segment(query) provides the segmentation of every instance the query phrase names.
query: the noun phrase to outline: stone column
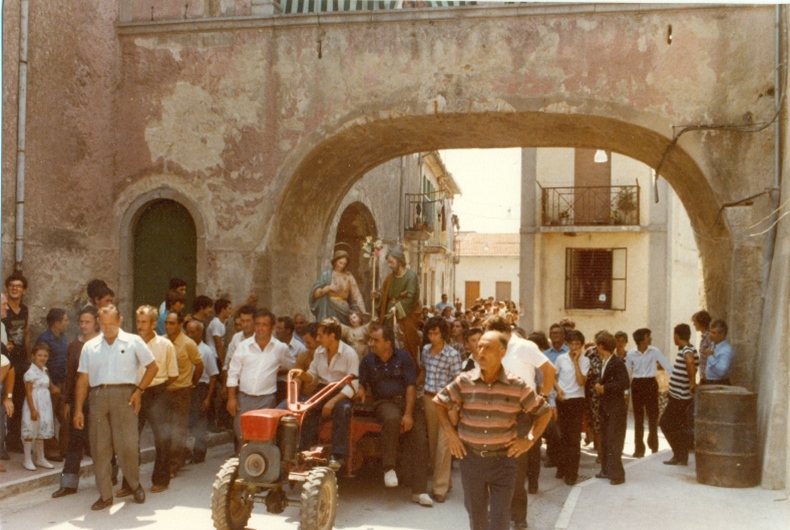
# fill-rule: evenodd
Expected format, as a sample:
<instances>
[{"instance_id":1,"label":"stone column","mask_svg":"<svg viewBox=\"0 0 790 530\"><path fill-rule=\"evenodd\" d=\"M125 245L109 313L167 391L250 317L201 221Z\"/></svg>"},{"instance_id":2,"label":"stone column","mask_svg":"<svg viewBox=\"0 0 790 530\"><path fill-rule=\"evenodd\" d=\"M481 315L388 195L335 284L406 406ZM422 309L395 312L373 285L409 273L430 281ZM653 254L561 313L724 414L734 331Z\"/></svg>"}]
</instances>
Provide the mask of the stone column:
<instances>
[{"instance_id":1,"label":"stone column","mask_svg":"<svg viewBox=\"0 0 790 530\"><path fill-rule=\"evenodd\" d=\"M521 306L519 325L529 333L535 329L535 267L536 233L537 229L536 218L537 199L536 194L537 148L522 148L521 178L520 262L519 269L519 302Z\"/></svg>"},{"instance_id":2,"label":"stone column","mask_svg":"<svg viewBox=\"0 0 790 530\"><path fill-rule=\"evenodd\" d=\"M645 325L652 331L653 345L661 350L668 359L672 358L672 344L668 342L670 306L668 302L670 290L667 284L668 280L668 234L667 227L668 219L669 191L667 182L663 179L659 179L658 183L659 203L655 204L653 189L649 190L648 222L647 226L649 241L648 272L648 291L647 295L648 313L648 321ZM636 257L629 256L631 263L635 262Z\"/></svg>"}]
</instances>

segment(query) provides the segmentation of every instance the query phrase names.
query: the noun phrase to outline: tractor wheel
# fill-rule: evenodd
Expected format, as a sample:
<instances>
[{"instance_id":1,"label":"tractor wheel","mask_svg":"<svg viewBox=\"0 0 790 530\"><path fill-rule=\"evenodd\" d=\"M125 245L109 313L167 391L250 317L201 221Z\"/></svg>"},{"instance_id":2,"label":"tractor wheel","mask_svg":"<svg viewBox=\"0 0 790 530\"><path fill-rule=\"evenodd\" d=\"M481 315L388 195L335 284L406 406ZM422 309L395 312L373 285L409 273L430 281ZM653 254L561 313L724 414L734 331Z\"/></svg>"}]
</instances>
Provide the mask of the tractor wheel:
<instances>
[{"instance_id":1,"label":"tractor wheel","mask_svg":"<svg viewBox=\"0 0 790 530\"><path fill-rule=\"evenodd\" d=\"M245 489L233 487L238 476L239 458L229 458L217 473L212 490L211 507L214 526L217 530L244 530L254 507L253 499L244 497Z\"/></svg>"},{"instance_id":2,"label":"tractor wheel","mask_svg":"<svg viewBox=\"0 0 790 530\"><path fill-rule=\"evenodd\" d=\"M333 530L337 509L337 481L333 470L327 467L316 467L310 471L306 480L303 484L301 499L300 530Z\"/></svg>"}]
</instances>

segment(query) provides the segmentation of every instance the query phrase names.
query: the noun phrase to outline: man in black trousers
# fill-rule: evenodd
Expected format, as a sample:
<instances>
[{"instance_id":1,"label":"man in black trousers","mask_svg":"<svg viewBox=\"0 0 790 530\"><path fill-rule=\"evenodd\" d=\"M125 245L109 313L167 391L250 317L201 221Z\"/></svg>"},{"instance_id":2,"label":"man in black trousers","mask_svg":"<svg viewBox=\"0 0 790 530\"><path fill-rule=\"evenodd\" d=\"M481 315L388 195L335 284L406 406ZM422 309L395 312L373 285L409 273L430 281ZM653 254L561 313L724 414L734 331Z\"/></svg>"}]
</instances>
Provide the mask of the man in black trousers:
<instances>
[{"instance_id":1,"label":"man in black trousers","mask_svg":"<svg viewBox=\"0 0 790 530\"><path fill-rule=\"evenodd\" d=\"M615 485L623 484L625 480L625 472L622 464L621 457L626 433L628 408L624 392L629 388L629 376L624 363L618 356L613 354L615 347L614 337L609 332L601 332L596 337L596 343L598 351L602 358L601 381L595 385L595 390L601 397L601 443L602 447L601 470L595 477L610 479L610 484Z\"/></svg>"}]
</instances>

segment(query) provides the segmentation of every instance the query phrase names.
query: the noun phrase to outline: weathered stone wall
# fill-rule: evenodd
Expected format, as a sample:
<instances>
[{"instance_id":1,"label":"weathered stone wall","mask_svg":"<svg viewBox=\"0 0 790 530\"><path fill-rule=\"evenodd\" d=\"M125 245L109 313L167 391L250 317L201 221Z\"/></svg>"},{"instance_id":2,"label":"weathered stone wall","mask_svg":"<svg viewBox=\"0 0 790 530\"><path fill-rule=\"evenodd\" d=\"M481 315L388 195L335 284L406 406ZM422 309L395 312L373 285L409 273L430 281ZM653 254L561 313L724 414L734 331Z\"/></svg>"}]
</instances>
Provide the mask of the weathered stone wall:
<instances>
[{"instance_id":1,"label":"weathered stone wall","mask_svg":"<svg viewBox=\"0 0 790 530\"><path fill-rule=\"evenodd\" d=\"M790 410L788 406L790 383L790 313L788 301L790 294L790 221L783 213L787 211L786 206L777 213L776 239L773 258L770 264L770 274L765 290L765 298L759 338L754 362L756 378L759 382L759 410L762 441L762 486L769 489L790 489L790 456L788 442L790 438ZM781 177L781 192L778 204L782 206L790 195L790 162L785 154L782 158ZM781 121L782 153L790 152L787 115L785 111ZM786 41L782 43L785 59L790 53L790 44ZM788 24L788 16L785 11L783 23ZM767 228L766 224L762 224L761 229Z\"/></svg>"},{"instance_id":2,"label":"weathered stone wall","mask_svg":"<svg viewBox=\"0 0 790 530\"><path fill-rule=\"evenodd\" d=\"M369 169L398 156L425 150L473 147L597 147L612 150L657 167L669 143L672 124L723 124L765 120L773 115L773 7L691 8L592 6L574 11L551 6L446 10L321 15L320 28L313 17L287 17L116 24L122 6L115 0L52 0L31 3L27 128L25 270L33 280L28 299L37 318L52 304L71 305L82 296L86 280L99 276L118 286L120 303L129 305L128 223L147 197L180 196L203 229L198 284L207 288L229 284L231 297L241 299L253 288L276 310L301 301L319 270L331 222L348 191ZM710 311L729 319L736 353L736 381L757 389L754 345L759 341L764 237L750 237L749 227L771 211L767 198L756 199L752 207L720 211L722 205L770 187L773 132L769 129L755 135L725 131L688 133L666 158L661 173L677 192L697 233ZM4 272L10 271L15 163L14 15L19 2L7 2L4 92L4 134L3 169L3 226ZM670 23L674 39L666 40Z\"/></svg>"}]
</instances>

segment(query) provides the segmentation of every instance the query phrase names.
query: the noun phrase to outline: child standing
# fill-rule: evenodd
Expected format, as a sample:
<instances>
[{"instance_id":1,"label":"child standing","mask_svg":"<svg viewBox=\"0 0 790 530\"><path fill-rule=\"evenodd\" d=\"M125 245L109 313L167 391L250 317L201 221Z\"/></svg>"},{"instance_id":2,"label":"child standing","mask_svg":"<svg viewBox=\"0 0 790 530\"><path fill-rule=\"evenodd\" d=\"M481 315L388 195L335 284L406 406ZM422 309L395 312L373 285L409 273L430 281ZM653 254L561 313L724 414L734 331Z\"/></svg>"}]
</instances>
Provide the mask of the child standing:
<instances>
[{"instance_id":1,"label":"child standing","mask_svg":"<svg viewBox=\"0 0 790 530\"><path fill-rule=\"evenodd\" d=\"M24 468L35 472L36 468L31 457L33 439L35 440L36 448L36 462L39 466L50 469L55 467L44 457L44 440L54 437L54 422L52 404L50 392L59 393L57 388L51 381L46 366L50 351L49 345L42 343L38 343L33 347L32 358L33 363L24 375L26 398L23 408L22 425L22 435L24 442Z\"/></svg>"}]
</instances>

